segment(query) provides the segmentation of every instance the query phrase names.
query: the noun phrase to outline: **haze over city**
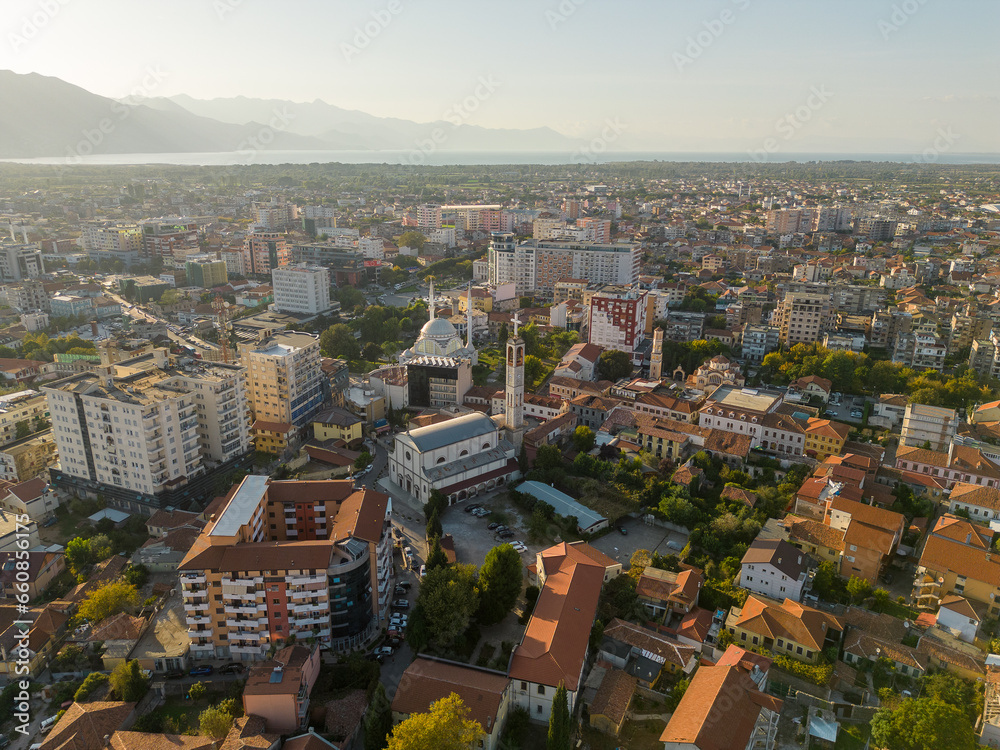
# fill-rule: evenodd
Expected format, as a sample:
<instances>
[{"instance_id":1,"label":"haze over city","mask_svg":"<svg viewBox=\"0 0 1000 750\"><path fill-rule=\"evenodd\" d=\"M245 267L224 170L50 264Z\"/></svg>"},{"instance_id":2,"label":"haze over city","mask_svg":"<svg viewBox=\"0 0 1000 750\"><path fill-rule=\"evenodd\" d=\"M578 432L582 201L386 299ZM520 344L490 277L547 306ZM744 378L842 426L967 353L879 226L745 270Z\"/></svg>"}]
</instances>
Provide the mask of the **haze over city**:
<instances>
[{"instance_id":1,"label":"haze over city","mask_svg":"<svg viewBox=\"0 0 1000 750\"><path fill-rule=\"evenodd\" d=\"M808 3L773 0L732 0L696 3L508 0L504 2L332 2L305 0L291 4L242 0L73 3L66 0L19 0L7 3L0 68L50 75L107 97L245 97L310 102L318 99L346 109L421 122L452 119L489 128L549 128L575 139L592 139L617 123L612 151L745 151L776 138L785 152L858 153L920 153L944 132L953 140L952 152L1000 153L995 123L1000 112L994 84L993 36L999 12L996 3L980 0L958 4L928 1Z\"/></svg>"}]
</instances>

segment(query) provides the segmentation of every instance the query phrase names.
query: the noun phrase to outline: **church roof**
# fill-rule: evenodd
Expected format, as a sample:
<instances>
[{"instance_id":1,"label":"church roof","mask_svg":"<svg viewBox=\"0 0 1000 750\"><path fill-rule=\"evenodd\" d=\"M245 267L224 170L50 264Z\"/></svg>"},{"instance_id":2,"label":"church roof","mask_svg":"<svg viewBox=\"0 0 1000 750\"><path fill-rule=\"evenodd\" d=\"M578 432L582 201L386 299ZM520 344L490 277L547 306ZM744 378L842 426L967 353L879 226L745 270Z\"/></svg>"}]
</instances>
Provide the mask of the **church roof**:
<instances>
[{"instance_id":1,"label":"church roof","mask_svg":"<svg viewBox=\"0 0 1000 750\"><path fill-rule=\"evenodd\" d=\"M427 452L465 440L495 433L497 429L496 425L490 417L478 412L457 417L444 422L417 429L410 432L397 435L397 440L405 444L409 444L419 452Z\"/></svg>"}]
</instances>

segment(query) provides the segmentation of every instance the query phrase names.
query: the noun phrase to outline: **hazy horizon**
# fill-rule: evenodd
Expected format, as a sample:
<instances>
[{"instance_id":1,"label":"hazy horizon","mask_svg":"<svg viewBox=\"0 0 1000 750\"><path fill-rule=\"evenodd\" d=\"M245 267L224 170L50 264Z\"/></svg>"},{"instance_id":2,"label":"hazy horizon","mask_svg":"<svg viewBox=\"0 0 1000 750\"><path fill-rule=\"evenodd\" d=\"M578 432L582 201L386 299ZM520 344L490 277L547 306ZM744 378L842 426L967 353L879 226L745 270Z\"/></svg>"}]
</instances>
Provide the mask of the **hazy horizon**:
<instances>
[{"instance_id":1,"label":"hazy horizon","mask_svg":"<svg viewBox=\"0 0 1000 750\"><path fill-rule=\"evenodd\" d=\"M659 151L688 153L758 151L778 159L782 153L865 154L1000 153L997 129L1000 99L991 83L992 35L1000 8L986 0L950 4L916 0L804 3L787 0L723 0L686 4L642 0L613 4L608 0L483 0L474 4L447 0L360 2L245 0L102 0L99 6L65 0L13 0L8 2L0 68L57 77L103 96L285 99L298 102L320 101L374 115L424 122L446 120L492 128L549 128L584 143L601 138L609 152Z\"/></svg>"}]
</instances>

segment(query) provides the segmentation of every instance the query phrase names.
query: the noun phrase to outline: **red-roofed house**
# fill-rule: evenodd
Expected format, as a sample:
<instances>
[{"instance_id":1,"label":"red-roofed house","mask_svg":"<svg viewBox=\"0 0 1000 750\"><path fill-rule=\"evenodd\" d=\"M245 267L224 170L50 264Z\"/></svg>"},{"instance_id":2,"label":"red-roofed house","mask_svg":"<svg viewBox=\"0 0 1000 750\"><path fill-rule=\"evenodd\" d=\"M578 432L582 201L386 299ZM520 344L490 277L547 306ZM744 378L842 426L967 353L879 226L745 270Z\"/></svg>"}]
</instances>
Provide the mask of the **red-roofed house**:
<instances>
[{"instance_id":1,"label":"red-roofed house","mask_svg":"<svg viewBox=\"0 0 1000 750\"><path fill-rule=\"evenodd\" d=\"M590 635L607 566L571 546L564 543L538 553L539 576L544 582L533 613L521 641L515 648L511 657L509 674L514 686L514 703L528 711L533 721L548 722L555 691L561 683L565 685L570 711L574 709L588 652Z\"/></svg>"}]
</instances>

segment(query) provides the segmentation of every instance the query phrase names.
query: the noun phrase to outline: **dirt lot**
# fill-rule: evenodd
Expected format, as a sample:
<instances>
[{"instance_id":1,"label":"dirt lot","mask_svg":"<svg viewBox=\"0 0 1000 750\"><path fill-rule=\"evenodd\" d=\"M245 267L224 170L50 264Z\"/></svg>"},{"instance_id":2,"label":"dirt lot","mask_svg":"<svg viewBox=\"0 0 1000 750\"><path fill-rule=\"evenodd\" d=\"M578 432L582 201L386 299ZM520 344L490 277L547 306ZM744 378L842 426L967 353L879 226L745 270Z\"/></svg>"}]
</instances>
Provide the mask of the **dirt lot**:
<instances>
[{"instance_id":1,"label":"dirt lot","mask_svg":"<svg viewBox=\"0 0 1000 750\"><path fill-rule=\"evenodd\" d=\"M664 555L677 554L688 541L683 535L658 526L647 525L638 519L629 519L617 525L626 529L627 534L623 535L616 529L593 541L592 545L609 556L621 562L626 569L633 553L639 549L644 549Z\"/></svg>"},{"instance_id":2,"label":"dirt lot","mask_svg":"<svg viewBox=\"0 0 1000 750\"><path fill-rule=\"evenodd\" d=\"M481 566L489 549L505 542L496 538L495 533L487 528L491 522L499 522L509 527L516 535L511 539L505 541L523 541L529 550L521 555L526 564L534 559L536 552L549 546L529 543L525 526L519 512L513 509L504 492L473 499L471 504L481 504L492 512L490 516L480 518L464 510L470 503L466 502L448 508L442 519L442 526L445 533L453 535L457 560L461 563L471 563Z\"/></svg>"}]
</instances>

